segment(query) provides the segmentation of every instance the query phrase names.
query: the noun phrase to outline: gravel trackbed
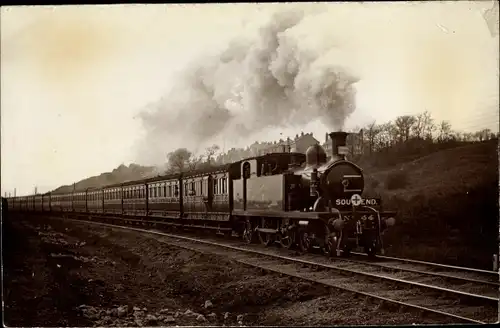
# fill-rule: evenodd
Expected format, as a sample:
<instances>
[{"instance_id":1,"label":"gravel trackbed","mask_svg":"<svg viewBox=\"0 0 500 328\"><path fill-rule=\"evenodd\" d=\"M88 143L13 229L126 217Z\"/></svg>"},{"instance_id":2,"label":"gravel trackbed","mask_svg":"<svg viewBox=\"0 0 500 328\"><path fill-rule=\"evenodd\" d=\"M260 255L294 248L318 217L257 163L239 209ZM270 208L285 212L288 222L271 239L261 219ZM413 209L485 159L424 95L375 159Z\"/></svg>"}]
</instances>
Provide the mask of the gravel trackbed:
<instances>
[{"instance_id":1,"label":"gravel trackbed","mask_svg":"<svg viewBox=\"0 0 500 328\"><path fill-rule=\"evenodd\" d=\"M432 318L382 305L371 300L292 278L251 268L219 256L197 253L176 248L158 240L155 236L137 232L32 216L17 215L3 220L4 292L4 322L8 326L150 326L277 325L281 326L300 325L385 325L452 323L445 318Z\"/></svg>"}]
</instances>

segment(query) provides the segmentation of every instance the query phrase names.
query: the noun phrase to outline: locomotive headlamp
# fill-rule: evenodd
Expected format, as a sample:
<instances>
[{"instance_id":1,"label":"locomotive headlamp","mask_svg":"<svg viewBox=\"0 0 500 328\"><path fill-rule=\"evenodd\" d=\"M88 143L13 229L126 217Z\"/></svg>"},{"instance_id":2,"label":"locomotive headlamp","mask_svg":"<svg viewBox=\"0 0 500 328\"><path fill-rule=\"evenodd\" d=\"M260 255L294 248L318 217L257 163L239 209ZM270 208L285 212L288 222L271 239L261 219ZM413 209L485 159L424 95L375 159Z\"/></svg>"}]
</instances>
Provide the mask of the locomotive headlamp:
<instances>
[{"instance_id":1,"label":"locomotive headlamp","mask_svg":"<svg viewBox=\"0 0 500 328\"><path fill-rule=\"evenodd\" d=\"M385 220L385 222L387 227L390 227L394 225L395 223L395 218L391 217Z\"/></svg>"}]
</instances>

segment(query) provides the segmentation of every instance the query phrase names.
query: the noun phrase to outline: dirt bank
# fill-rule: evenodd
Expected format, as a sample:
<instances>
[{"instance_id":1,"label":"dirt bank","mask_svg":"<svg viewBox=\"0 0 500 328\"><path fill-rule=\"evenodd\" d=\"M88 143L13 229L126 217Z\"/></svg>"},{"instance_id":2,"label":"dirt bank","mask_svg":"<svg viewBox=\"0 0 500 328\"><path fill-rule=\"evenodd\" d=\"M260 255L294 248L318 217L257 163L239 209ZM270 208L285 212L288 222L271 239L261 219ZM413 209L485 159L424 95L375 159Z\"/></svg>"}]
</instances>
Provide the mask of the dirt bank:
<instances>
[{"instance_id":1,"label":"dirt bank","mask_svg":"<svg viewBox=\"0 0 500 328\"><path fill-rule=\"evenodd\" d=\"M368 300L345 293L333 292L320 285L316 285L273 274L267 274L220 257L177 249L160 242L154 236L98 226L31 217L19 217L4 224L4 253L5 323L10 326L89 326L224 325L327 325L445 323L434 319L420 317L416 314L400 312L377 305Z\"/></svg>"}]
</instances>

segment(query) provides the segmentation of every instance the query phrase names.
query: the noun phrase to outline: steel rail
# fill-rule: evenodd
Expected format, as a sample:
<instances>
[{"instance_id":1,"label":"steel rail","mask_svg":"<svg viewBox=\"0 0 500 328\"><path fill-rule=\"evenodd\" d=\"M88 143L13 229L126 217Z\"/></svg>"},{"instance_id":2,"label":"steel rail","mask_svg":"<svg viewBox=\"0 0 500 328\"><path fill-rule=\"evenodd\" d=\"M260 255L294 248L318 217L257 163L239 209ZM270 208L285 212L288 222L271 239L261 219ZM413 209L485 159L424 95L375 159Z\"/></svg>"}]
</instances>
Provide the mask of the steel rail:
<instances>
[{"instance_id":1,"label":"steel rail","mask_svg":"<svg viewBox=\"0 0 500 328\"><path fill-rule=\"evenodd\" d=\"M478 279L463 277L452 275L448 275L443 273L437 272L425 271L409 268L405 268L392 266L378 263L374 262L362 261L350 259L343 259L342 257L341 261L349 262L387 269L395 271L414 273L425 275L434 276L449 279L462 280L460 281L476 283L500 287L500 282L489 281Z\"/></svg>"},{"instance_id":2,"label":"steel rail","mask_svg":"<svg viewBox=\"0 0 500 328\"><path fill-rule=\"evenodd\" d=\"M340 268L330 265L313 262L295 258L280 255L270 254L265 252L229 245L182 236L162 232L149 229L136 228L127 226L98 222L90 220L74 219L69 219L70 221L79 222L87 222L92 224L127 230L135 231L149 234L153 234L170 238L187 241L199 244L203 244L232 250L244 253L251 253L260 256L264 256L310 266L329 269L362 275L383 280L387 280L447 292L464 296L473 297L498 302L498 299L474 294L466 293L448 289L382 276L362 272L355 270ZM469 322L481 324L486 324L486 322L442 311L414 304L396 300L334 284L334 283L319 279L313 279L281 271L274 268L265 267L260 264L251 263L238 259L234 259L238 262L271 271L322 284L342 290L403 306L437 314ZM179 245L171 242L169 244L199 252L201 250L183 245Z\"/></svg>"},{"instance_id":3,"label":"steel rail","mask_svg":"<svg viewBox=\"0 0 500 328\"><path fill-rule=\"evenodd\" d=\"M409 259L379 255L376 255L376 258L396 261L410 263L418 264L436 267L441 268L457 270L461 270L465 272L472 272L484 274L488 274L495 275L499 276L499 272L491 270L487 270L467 267L463 267L444 264L433 262L428 262L419 260ZM351 253L356 255L367 256L365 253L351 252Z\"/></svg>"}]
</instances>

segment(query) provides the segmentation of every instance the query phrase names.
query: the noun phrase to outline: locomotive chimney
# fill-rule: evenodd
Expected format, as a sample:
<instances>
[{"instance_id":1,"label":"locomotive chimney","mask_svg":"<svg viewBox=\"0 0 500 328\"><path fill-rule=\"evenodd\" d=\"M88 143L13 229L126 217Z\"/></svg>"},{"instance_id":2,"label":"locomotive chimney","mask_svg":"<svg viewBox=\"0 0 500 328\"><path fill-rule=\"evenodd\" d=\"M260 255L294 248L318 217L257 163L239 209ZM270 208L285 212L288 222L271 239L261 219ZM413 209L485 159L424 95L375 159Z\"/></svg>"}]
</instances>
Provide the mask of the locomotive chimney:
<instances>
[{"instance_id":1,"label":"locomotive chimney","mask_svg":"<svg viewBox=\"0 0 500 328\"><path fill-rule=\"evenodd\" d=\"M332 141L332 158L335 156L345 159L345 154L340 152L339 151L339 147L343 147L346 146L346 141L348 133L339 131L335 132L333 132L329 134L330 137Z\"/></svg>"}]
</instances>

